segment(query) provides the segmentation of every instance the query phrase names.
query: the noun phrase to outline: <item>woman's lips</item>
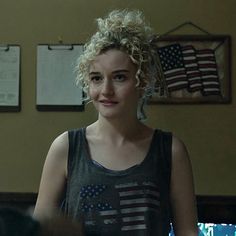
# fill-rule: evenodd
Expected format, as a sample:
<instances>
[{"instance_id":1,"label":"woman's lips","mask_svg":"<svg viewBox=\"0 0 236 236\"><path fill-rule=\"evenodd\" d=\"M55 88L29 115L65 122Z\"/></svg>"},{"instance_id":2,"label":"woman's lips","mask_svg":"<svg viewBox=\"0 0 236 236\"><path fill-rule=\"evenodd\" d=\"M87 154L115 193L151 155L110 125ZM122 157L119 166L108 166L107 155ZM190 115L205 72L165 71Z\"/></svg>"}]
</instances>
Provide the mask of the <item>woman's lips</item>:
<instances>
[{"instance_id":1,"label":"woman's lips","mask_svg":"<svg viewBox=\"0 0 236 236\"><path fill-rule=\"evenodd\" d=\"M99 102L103 104L105 106L112 106L117 104L119 102L108 100L100 100Z\"/></svg>"}]
</instances>

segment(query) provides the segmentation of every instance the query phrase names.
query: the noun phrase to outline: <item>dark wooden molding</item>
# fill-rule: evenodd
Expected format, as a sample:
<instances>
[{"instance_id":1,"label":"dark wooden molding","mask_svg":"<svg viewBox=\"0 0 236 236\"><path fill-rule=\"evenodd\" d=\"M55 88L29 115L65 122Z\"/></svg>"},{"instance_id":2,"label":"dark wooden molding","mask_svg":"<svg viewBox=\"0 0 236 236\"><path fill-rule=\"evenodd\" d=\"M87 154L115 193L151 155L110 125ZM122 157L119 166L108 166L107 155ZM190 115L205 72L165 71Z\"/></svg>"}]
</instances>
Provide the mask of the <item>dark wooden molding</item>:
<instances>
[{"instance_id":1,"label":"dark wooden molding","mask_svg":"<svg viewBox=\"0 0 236 236\"><path fill-rule=\"evenodd\" d=\"M197 200L198 216L199 222L206 223L227 223L236 224L236 196L214 196L198 195ZM24 193L4 192L0 192L0 207L14 207L22 210L26 210L30 207L34 207L37 197L37 193Z\"/></svg>"},{"instance_id":2,"label":"dark wooden molding","mask_svg":"<svg viewBox=\"0 0 236 236\"><path fill-rule=\"evenodd\" d=\"M199 195L201 196L197 196L197 200L198 214L199 222L218 223L227 223L236 224L236 196L207 196Z\"/></svg>"},{"instance_id":3,"label":"dark wooden molding","mask_svg":"<svg viewBox=\"0 0 236 236\"><path fill-rule=\"evenodd\" d=\"M37 198L37 193L33 193L9 192L0 192L0 207L12 207L24 210L28 209L30 207L34 206Z\"/></svg>"}]
</instances>

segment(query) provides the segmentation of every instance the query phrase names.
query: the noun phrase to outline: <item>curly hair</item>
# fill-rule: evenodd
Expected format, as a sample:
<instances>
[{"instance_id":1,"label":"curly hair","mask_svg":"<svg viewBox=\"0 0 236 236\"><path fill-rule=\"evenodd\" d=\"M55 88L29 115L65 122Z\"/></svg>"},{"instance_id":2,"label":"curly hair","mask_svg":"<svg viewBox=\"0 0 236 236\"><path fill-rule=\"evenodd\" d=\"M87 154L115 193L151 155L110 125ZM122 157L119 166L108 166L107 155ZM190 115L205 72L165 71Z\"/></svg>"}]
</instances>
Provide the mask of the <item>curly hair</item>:
<instances>
[{"instance_id":1,"label":"curly hair","mask_svg":"<svg viewBox=\"0 0 236 236\"><path fill-rule=\"evenodd\" d=\"M155 84L159 79L158 72L159 70L157 58L157 50L155 42L157 37L153 32L152 28L147 24L141 11L137 10L115 10L109 13L105 19L97 18L98 30L84 46L84 52L78 59L78 63L76 69L77 73L76 82L81 85L84 91L88 96L89 66L96 56L108 50L113 48L121 50L127 53L130 57L133 63L137 65L137 69L136 76L137 82L136 86L144 89L142 100L143 101L153 93Z\"/></svg>"}]
</instances>

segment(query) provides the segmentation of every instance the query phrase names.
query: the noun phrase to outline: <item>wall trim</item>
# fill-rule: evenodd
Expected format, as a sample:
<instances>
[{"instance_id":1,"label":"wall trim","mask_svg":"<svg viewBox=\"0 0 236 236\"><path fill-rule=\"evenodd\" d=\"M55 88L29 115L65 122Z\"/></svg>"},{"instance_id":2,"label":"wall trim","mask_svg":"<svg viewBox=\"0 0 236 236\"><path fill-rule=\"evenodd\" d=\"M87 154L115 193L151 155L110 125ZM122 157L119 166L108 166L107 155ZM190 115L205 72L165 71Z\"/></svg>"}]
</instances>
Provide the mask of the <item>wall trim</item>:
<instances>
[{"instance_id":1,"label":"wall trim","mask_svg":"<svg viewBox=\"0 0 236 236\"><path fill-rule=\"evenodd\" d=\"M221 196L201 195L197 195L196 199L197 199L198 216L199 222L206 223L227 223L236 224L236 196ZM30 207L34 207L37 197L37 193L32 193L26 192L28 193L14 192L0 192L0 207L14 207L22 210L26 210Z\"/></svg>"}]
</instances>

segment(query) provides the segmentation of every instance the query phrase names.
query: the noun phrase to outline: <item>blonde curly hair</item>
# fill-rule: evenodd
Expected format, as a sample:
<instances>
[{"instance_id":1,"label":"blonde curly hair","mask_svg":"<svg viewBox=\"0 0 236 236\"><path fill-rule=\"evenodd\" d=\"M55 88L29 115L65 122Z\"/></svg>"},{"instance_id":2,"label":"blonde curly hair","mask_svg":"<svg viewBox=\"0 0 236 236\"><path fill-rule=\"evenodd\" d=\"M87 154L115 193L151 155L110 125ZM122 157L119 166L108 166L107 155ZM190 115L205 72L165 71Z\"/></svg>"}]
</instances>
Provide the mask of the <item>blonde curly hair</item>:
<instances>
[{"instance_id":1,"label":"blonde curly hair","mask_svg":"<svg viewBox=\"0 0 236 236\"><path fill-rule=\"evenodd\" d=\"M77 74L76 81L83 89L86 94L88 100L88 88L89 68L91 63L96 56L108 50L113 48L121 50L127 53L130 57L133 63L137 65L137 69L136 76L137 82L136 86L144 89L142 100L143 104L147 97L151 96L154 90L154 86L159 79L158 73L159 69L157 58L157 49L155 41L156 41L157 37L153 32L152 28L147 24L141 11L137 10L115 10L109 13L105 19L97 18L98 30L84 46L84 52L78 59L78 63L76 69Z\"/></svg>"}]
</instances>

